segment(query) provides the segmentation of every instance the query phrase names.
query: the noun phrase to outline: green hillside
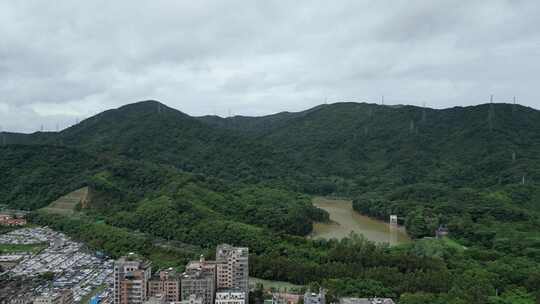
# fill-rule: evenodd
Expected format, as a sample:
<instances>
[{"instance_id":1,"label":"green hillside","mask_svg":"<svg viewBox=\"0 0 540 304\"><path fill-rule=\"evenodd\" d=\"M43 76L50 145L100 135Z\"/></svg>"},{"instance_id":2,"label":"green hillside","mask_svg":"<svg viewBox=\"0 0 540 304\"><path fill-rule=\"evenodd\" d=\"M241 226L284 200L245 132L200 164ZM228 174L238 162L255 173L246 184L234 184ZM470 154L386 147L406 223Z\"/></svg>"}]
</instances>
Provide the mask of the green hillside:
<instances>
[{"instance_id":1,"label":"green hillside","mask_svg":"<svg viewBox=\"0 0 540 304\"><path fill-rule=\"evenodd\" d=\"M279 150L292 156L308 171L318 170L351 179L360 185L367 183L372 187L371 179L379 178L382 183L409 184L428 181L448 183L461 186L487 186L499 183L518 183L524 174L536 182L540 177L538 152L540 148L540 112L528 108L520 107L513 111L513 106L504 104L436 110L407 106L396 108L365 104L341 103L321 108L268 135L264 139ZM491 106L493 114L491 128L487 117ZM516 156L515 161L511 160L513 152Z\"/></svg>"},{"instance_id":2,"label":"green hillside","mask_svg":"<svg viewBox=\"0 0 540 304\"><path fill-rule=\"evenodd\" d=\"M262 279L284 281L304 285L314 281L329 287L329 298L340 296L388 296L401 299L401 303L505 303L504 298L539 296L540 279L540 111L516 105L493 104L437 110L408 106L393 107L359 103L342 103L320 106L300 113L283 113L262 117L192 117L154 101L144 101L101 113L59 133L5 134L6 142L0 148L0 204L31 210L44 207L64 195L85 186L89 187L91 202L77 207L78 218L35 211L31 217L34 222L50 225L116 255L129 251L141 251L165 266L177 255L152 244L152 238L209 248L223 241L253 248L251 275ZM440 224L451 229L449 242L420 242L407 247L390 248L376 245L357 237L340 241L308 240L302 237L310 232L313 220L326 220L327 214L311 206L309 194L342 196L354 198L354 210L383 220L396 213L411 236L417 239L432 235ZM196 253L180 251L181 261ZM137 246L123 239L141 240Z\"/></svg>"},{"instance_id":3,"label":"green hillside","mask_svg":"<svg viewBox=\"0 0 540 304\"><path fill-rule=\"evenodd\" d=\"M0 192L0 204L5 204L18 209L32 210L44 207L64 195L86 185L87 178L99 170L102 165L109 161L104 157L86 153L76 149L61 146L43 145L8 145L0 147Z\"/></svg>"},{"instance_id":4,"label":"green hillside","mask_svg":"<svg viewBox=\"0 0 540 304\"><path fill-rule=\"evenodd\" d=\"M103 154L116 155L132 159L150 161L161 164L171 165L184 171L202 173L229 180L237 180L255 182L287 175L290 168L285 165L289 163L286 155L275 155L270 147L260 142L252 140L234 132L209 126L192 117L154 101L146 101L129 105L97 115L59 133L56 140L66 145L77 147L86 151Z\"/></svg>"},{"instance_id":5,"label":"green hillside","mask_svg":"<svg viewBox=\"0 0 540 304\"><path fill-rule=\"evenodd\" d=\"M8 142L43 143L76 147L90 153L113 155L171 165L184 171L201 173L229 180L249 182L265 182L288 187L297 191L321 194L355 194L360 189L391 185L407 185L423 182L445 183L453 186L484 187L495 185L520 183L525 176L526 181L536 183L540 177L540 112L529 108L505 104L486 105L441 110L425 109L410 106L394 107L354 103L343 103L321 106L299 113L283 113L260 117L234 117L228 118L206 117L194 118L154 101L144 101L101 113L57 134L8 135Z\"/></svg>"},{"instance_id":6,"label":"green hillside","mask_svg":"<svg viewBox=\"0 0 540 304\"><path fill-rule=\"evenodd\" d=\"M114 223L118 222L120 226L127 226L131 223L137 226L131 228L142 229L138 226L143 219L137 216L150 216L151 212L163 212L177 223L172 226L163 226L161 230L167 230L174 226L183 227L190 230L201 220L217 221L222 220L238 221L296 235L305 235L312 231L312 220L323 220L328 215L312 206L308 196L280 189L273 189L262 186L242 184L230 184L217 179L183 172L171 167L157 165L152 163L118 158L100 158L69 148L49 146L26 146L11 145L0 148L0 162L3 173L1 183L1 203L18 208L36 209L41 207L54 208L59 197L85 186L89 187L91 200L85 213L101 216ZM162 237L173 232L162 232ZM181 221L182 216L186 218L186 222ZM164 219L158 217L158 222Z\"/></svg>"}]
</instances>

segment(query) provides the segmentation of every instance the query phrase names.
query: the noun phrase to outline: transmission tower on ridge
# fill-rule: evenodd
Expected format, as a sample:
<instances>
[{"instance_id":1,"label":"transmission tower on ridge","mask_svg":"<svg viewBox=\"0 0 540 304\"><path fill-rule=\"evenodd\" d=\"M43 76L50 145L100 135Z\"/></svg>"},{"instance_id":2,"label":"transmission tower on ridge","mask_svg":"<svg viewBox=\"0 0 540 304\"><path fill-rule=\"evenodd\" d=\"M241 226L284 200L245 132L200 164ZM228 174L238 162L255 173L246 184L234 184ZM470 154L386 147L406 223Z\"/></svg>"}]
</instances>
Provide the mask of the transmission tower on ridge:
<instances>
[{"instance_id":1,"label":"transmission tower on ridge","mask_svg":"<svg viewBox=\"0 0 540 304\"><path fill-rule=\"evenodd\" d=\"M488 113L488 122L490 131L492 131L493 127L494 110L493 107L493 95L490 95L490 103Z\"/></svg>"},{"instance_id":2,"label":"transmission tower on ridge","mask_svg":"<svg viewBox=\"0 0 540 304\"><path fill-rule=\"evenodd\" d=\"M425 123L426 121L426 103L424 100L422 110L422 122Z\"/></svg>"},{"instance_id":3,"label":"transmission tower on ridge","mask_svg":"<svg viewBox=\"0 0 540 304\"><path fill-rule=\"evenodd\" d=\"M0 131L1 139L0 143L3 145L5 145L6 144L5 133L4 134L1 124L0 126Z\"/></svg>"}]
</instances>

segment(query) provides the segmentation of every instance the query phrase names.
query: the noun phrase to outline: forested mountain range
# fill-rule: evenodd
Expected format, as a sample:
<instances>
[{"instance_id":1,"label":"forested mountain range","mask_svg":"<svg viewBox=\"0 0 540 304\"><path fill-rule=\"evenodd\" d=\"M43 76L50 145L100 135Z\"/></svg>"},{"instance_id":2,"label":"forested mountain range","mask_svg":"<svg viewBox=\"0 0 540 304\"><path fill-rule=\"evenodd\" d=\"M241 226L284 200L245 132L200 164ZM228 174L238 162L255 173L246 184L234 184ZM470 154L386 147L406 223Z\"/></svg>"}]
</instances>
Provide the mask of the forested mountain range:
<instances>
[{"instance_id":1,"label":"forested mountain range","mask_svg":"<svg viewBox=\"0 0 540 304\"><path fill-rule=\"evenodd\" d=\"M219 242L243 244L254 248L253 275L305 284L314 281L349 290L348 295L386 295L402 299L404 303L502 303L489 298L496 290L532 295L540 282L540 150L540 110L509 104L488 104L439 110L410 106L386 106L362 103L342 103L323 105L298 113L285 112L261 117L193 117L155 101L144 101L103 112L62 131L28 134L2 133L0 151L0 204L31 210L42 208L58 197L83 186L92 188L92 203L75 218L63 218L36 212L34 220L72 233L113 254L131 250L129 243L117 241L132 233L141 233L207 248ZM310 233L313 220L326 220L328 215L310 205L309 195L334 195L354 198L354 209L362 213L384 219L390 214L399 214L410 235L417 239L428 236L441 224L449 227L453 239L469 249L459 253L450 248L427 249L416 243L406 248L385 248L358 239L339 242L310 241L300 237ZM484 284L480 289L468 290L467 280ZM506 272L508 265L519 270L517 275ZM76 227L83 227L101 238L86 233ZM156 256L155 249L134 248L147 251ZM356 284L357 278L369 283Z\"/></svg>"},{"instance_id":2,"label":"forested mountain range","mask_svg":"<svg viewBox=\"0 0 540 304\"><path fill-rule=\"evenodd\" d=\"M66 145L92 153L102 153L170 165L185 171L201 173L225 179L255 182L282 181L299 191L325 194L354 192L366 184L406 185L421 182L439 182L460 186L488 186L521 182L523 177L532 182L540 180L538 164L540 147L540 111L518 105L494 104L438 110L409 106L395 107L353 103L341 103L321 106L299 113L282 113L260 117L192 117L154 101L144 101L101 113L59 133L5 134L7 143Z\"/></svg>"}]
</instances>

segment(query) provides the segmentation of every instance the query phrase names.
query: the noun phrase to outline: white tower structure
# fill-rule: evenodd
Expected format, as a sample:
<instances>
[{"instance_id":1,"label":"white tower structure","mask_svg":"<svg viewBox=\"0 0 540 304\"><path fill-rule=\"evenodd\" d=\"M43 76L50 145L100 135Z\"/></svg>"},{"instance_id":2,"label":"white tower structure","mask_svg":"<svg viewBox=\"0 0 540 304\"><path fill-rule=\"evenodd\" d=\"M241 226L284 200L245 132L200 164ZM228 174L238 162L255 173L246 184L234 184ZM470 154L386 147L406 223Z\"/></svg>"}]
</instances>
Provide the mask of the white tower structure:
<instances>
[{"instance_id":1,"label":"white tower structure","mask_svg":"<svg viewBox=\"0 0 540 304\"><path fill-rule=\"evenodd\" d=\"M390 215L390 225L395 226L399 225L398 224L398 216L396 215Z\"/></svg>"}]
</instances>

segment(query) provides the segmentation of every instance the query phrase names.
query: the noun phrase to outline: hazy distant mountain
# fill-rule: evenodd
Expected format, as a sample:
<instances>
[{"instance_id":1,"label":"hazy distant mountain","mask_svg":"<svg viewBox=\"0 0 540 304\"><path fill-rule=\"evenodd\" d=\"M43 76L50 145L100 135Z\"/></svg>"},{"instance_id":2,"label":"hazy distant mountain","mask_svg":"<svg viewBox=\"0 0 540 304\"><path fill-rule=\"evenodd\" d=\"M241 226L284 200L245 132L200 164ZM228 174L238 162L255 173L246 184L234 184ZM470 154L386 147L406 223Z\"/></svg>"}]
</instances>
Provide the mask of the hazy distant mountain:
<instances>
[{"instance_id":1,"label":"hazy distant mountain","mask_svg":"<svg viewBox=\"0 0 540 304\"><path fill-rule=\"evenodd\" d=\"M300 112L282 112L270 115L256 117L244 116L235 116L224 118L218 116L212 115L197 117L199 120L216 127L233 130L248 134L248 135L257 136L265 135L281 127L287 126L291 121L307 115L325 106L326 105L319 105L319 106Z\"/></svg>"}]
</instances>

